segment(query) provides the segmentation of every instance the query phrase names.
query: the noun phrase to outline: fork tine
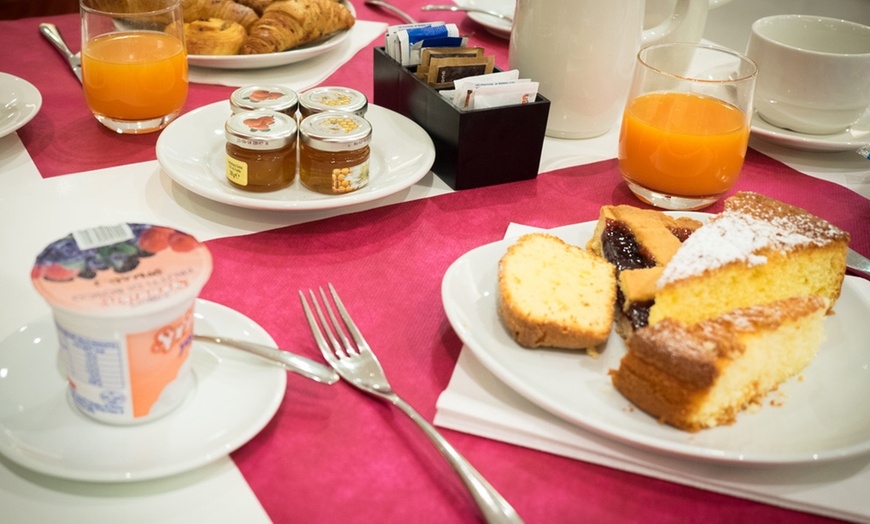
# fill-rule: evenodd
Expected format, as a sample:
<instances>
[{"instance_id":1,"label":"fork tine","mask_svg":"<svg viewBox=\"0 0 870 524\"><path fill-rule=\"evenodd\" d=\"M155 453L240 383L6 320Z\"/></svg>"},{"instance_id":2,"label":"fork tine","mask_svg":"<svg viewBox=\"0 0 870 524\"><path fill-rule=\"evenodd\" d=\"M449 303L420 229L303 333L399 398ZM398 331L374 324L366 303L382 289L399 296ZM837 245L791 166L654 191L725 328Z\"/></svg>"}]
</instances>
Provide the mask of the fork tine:
<instances>
[{"instance_id":1,"label":"fork tine","mask_svg":"<svg viewBox=\"0 0 870 524\"><path fill-rule=\"evenodd\" d=\"M325 359L332 365L339 360L330 348L329 344L323 335L323 333L314 316L314 315L304 294L300 289L299 294L306 319L313 336ZM311 293L315 308L317 308L321 319L323 318L313 294ZM332 335L327 326L327 331L332 339Z\"/></svg>"},{"instance_id":2,"label":"fork tine","mask_svg":"<svg viewBox=\"0 0 870 524\"><path fill-rule=\"evenodd\" d=\"M340 315L344 322L347 328L357 345L359 351L368 351L374 358L374 355L365 339L350 316L332 284L328 284L329 289Z\"/></svg>"},{"instance_id":3,"label":"fork tine","mask_svg":"<svg viewBox=\"0 0 870 524\"><path fill-rule=\"evenodd\" d=\"M346 352L347 356L358 355L358 350L349 340L342 325L338 320L322 287L320 287L319 290L324 306L332 322L337 336L340 337ZM334 340L333 343L338 344L338 340ZM335 292L330 283L329 284L331 289ZM347 323L345 319L345 327Z\"/></svg>"}]
</instances>

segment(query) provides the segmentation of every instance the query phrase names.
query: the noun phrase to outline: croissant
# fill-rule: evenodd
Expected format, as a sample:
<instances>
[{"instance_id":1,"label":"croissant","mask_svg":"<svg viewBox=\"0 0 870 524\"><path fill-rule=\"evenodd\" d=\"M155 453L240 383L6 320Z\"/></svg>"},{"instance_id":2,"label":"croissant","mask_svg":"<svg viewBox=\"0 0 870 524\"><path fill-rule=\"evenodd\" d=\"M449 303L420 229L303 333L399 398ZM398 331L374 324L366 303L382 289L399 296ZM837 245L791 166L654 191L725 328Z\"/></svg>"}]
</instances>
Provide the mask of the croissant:
<instances>
[{"instance_id":1,"label":"croissant","mask_svg":"<svg viewBox=\"0 0 870 524\"><path fill-rule=\"evenodd\" d=\"M235 0L240 4L248 7L252 9L258 16L262 16L263 12L268 6L277 0Z\"/></svg>"},{"instance_id":2,"label":"croissant","mask_svg":"<svg viewBox=\"0 0 870 524\"><path fill-rule=\"evenodd\" d=\"M215 18L237 22L247 30L259 19L258 15L249 7L239 4L232 0L183 0L182 4L183 18L185 22L193 22L200 19L204 19Z\"/></svg>"},{"instance_id":3,"label":"croissant","mask_svg":"<svg viewBox=\"0 0 870 524\"><path fill-rule=\"evenodd\" d=\"M196 55L236 55L247 34L243 26L235 22L214 18L204 19L184 24L184 34L188 54Z\"/></svg>"},{"instance_id":4,"label":"croissant","mask_svg":"<svg viewBox=\"0 0 870 524\"><path fill-rule=\"evenodd\" d=\"M333 33L353 27L355 21L353 16L343 4L329 0L281 0L273 3L267 7L259 21L250 28L248 36L240 48L240 54L254 54L278 52L293 48Z\"/></svg>"}]
</instances>

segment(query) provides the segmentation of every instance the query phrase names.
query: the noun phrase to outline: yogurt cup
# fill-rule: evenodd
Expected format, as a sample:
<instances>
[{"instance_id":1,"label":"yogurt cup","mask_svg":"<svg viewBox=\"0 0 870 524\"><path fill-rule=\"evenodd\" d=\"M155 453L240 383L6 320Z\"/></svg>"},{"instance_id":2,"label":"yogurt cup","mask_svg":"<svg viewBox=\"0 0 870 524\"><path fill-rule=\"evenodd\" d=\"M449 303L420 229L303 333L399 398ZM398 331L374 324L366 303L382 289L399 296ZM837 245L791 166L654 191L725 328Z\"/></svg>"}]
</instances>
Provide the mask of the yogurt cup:
<instances>
[{"instance_id":1,"label":"yogurt cup","mask_svg":"<svg viewBox=\"0 0 870 524\"><path fill-rule=\"evenodd\" d=\"M211 274L213 260L207 247L190 235L171 228L146 224L124 223L74 232L48 245L37 257L31 272L32 284L51 307L58 334L60 359L65 367L72 402L81 412L99 421L115 424L136 424L165 415L180 405L192 391L195 384L188 357L192 346L194 301Z\"/></svg>"}]
</instances>

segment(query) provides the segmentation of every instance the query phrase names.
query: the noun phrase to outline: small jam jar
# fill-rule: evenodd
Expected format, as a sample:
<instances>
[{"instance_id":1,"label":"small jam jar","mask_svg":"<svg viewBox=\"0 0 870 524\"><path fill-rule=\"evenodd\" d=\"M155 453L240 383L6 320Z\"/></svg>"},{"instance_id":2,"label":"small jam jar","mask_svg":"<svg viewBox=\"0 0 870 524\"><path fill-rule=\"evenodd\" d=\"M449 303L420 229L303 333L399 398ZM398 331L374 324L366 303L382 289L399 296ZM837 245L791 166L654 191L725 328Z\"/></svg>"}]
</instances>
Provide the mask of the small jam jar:
<instances>
[{"instance_id":1,"label":"small jam jar","mask_svg":"<svg viewBox=\"0 0 870 524\"><path fill-rule=\"evenodd\" d=\"M357 90L343 87L326 86L312 89L302 93L299 97L299 108L302 118L325 111L339 111L353 113L363 117L366 113L368 102L366 96Z\"/></svg>"},{"instance_id":2,"label":"small jam jar","mask_svg":"<svg viewBox=\"0 0 870 524\"><path fill-rule=\"evenodd\" d=\"M230 104L233 113L263 109L279 112L295 118L298 106L298 95L292 90L283 86L273 85L255 85L240 88L233 92L230 98Z\"/></svg>"},{"instance_id":3,"label":"small jam jar","mask_svg":"<svg viewBox=\"0 0 870 524\"><path fill-rule=\"evenodd\" d=\"M232 186L248 191L263 192L276 190L289 186L295 178L297 163L296 153L297 135L297 126L295 118L271 110L259 110L237 113L231 116L225 124L226 138L226 175Z\"/></svg>"},{"instance_id":4,"label":"small jam jar","mask_svg":"<svg viewBox=\"0 0 870 524\"><path fill-rule=\"evenodd\" d=\"M357 190L367 185L369 177L370 144L372 135L372 127L365 118L352 113L329 111L312 115L300 122L299 157L300 179L307 188L322 194L343 194Z\"/></svg>"}]
</instances>

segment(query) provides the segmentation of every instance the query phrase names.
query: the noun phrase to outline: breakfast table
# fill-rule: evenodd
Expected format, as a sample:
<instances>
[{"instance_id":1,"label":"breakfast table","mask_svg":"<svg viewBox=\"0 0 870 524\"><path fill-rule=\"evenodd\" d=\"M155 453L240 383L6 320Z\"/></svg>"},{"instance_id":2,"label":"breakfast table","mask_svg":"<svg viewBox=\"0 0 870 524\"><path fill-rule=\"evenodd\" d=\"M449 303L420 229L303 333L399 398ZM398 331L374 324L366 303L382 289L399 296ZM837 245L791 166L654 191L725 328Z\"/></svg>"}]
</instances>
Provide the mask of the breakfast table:
<instances>
[{"instance_id":1,"label":"breakfast table","mask_svg":"<svg viewBox=\"0 0 870 524\"><path fill-rule=\"evenodd\" d=\"M363 92L374 105L373 58L388 26L399 22L390 12L352 0L358 21L340 46L308 60L264 69L221 69L191 66L189 94L181 118L160 133L120 136L101 126L88 111L79 83L64 60L38 32L39 22L55 23L74 53L80 49L78 14L0 21L1 73L28 81L39 91L42 106L29 122L0 138L0 251L5 261L0 266L0 354L25 339L28 326L44 329L50 310L28 279L34 258L46 244L74 230L121 222L162 224L190 233L209 246L215 270L199 297L207 311L198 320L218 334L238 334L323 361L304 319L297 291L333 284L382 364L394 389L440 430L529 523L578 522L870 522L870 451L816 462L755 464L693 456L632 444L553 414L500 380L467 349L446 316L444 302L456 299L442 283L451 265L470 250L535 229L547 229L595 221L603 204L640 204L621 180L616 165L618 126L603 136L584 140L545 139L537 178L456 191L431 170L411 186L381 198L337 208L261 209L217 201L178 184L156 160L159 136L199 110L225 103L236 86L277 83L301 91L319 85L347 86ZM217 433L198 443L178 431L122 476L90 476L75 471L62 455L40 468L24 449L20 457L0 456L0 519L4 522L480 522L474 502L444 460L400 412L342 382L327 387L288 372L280 381L273 407L251 406L265 413L257 428L229 428L238 436L224 439ZM870 162L853 148L764 130L753 134L736 191L756 191L806 209L851 233L851 249L870 257ZM455 23L472 44L484 47L501 69L508 69L508 40L460 13L421 12L422 0L395 2L418 20ZM725 35L738 41L719 42L737 48L759 7L737 0L709 13L707 37ZM828 2L823 9L853 9L851 20L870 24L866 2ZM865 307L870 301L870 281L848 274L847 283ZM90 423L79 416L69 449L87 448ZM197 349L217 367L240 356L203 345ZM247 359L264 374L263 389L274 388L275 366ZM187 406L152 424L178 425L180 416L197 417ZM400 156L405 145L401 136L378 154ZM870 144L870 121L855 128L855 140ZM114 428L119 447L139 429ZM0 368L0 404L4 403L4 381L17 370ZM230 402L245 400L251 391L224 391ZM54 349L27 338L30 350L53 353ZM852 372L870 383L867 361ZM179 451L190 454L176 463L162 459ZM852 416L870 420L865 402ZM776 420L776 407L766 406L764 413ZM721 212L721 202L703 211Z\"/></svg>"}]
</instances>

